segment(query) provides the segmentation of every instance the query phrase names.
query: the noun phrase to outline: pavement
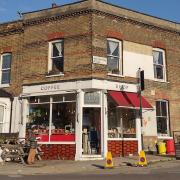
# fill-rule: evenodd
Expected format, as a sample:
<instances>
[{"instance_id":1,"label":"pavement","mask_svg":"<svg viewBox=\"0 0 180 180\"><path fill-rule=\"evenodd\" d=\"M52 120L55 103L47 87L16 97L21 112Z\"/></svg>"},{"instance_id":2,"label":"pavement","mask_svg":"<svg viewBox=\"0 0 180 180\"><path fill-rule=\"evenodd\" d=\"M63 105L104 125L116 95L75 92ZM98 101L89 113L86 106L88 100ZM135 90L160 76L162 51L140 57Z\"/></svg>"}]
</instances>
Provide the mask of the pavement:
<instances>
[{"instance_id":1,"label":"pavement","mask_svg":"<svg viewBox=\"0 0 180 180\"><path fill-rule=\"evenodd\" d=\"M36 161L35 164L31 165L24 165L20 163L16 162L5 162L4 164L0 164L0 175L35 175L39 174L43 175L50 174L61 174L82 173L91 173L91 172L95 173L108 172L104 168L105 164L105 160L96 160L82 161L60 160L51 160L47 161L41 160L43 161ZM138 168L133 166L138 162L138 156L130 156L128 157L123 157L113 158L114 168L112 169L116 169L116 171L122 170L123 172L127 172L132 168ZM148 166L151 166L156 163L161 163L169 161L173 161L176 159L173 157L162 156L152 155L146 155ZM148 167L145 168L148 169ZM136 171L136 169L133 170Z\"/></svg>"}]
</instances>

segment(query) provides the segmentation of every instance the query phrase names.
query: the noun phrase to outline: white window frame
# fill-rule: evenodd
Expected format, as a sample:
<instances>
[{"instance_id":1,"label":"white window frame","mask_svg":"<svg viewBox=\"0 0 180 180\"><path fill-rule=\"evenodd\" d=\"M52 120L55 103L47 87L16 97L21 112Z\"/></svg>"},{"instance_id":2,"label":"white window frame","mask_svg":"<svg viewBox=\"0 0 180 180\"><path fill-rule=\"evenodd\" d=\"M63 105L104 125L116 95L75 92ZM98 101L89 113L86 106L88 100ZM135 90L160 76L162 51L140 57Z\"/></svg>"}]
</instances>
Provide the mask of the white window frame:
<instances>
[{"instance_id":1,"label":"white window frame","mask_svg":"<svg viewBox=\"0 0 180 180\"><path fill-rule=\"evenodd\" d=\"M154 72L154 79L155 81L162 81L162 82L166 82L167 81L167 78L166 78L166 60L165 60L165 50L161 49L161 48L153 48L153 51L158 51L158 52L162 52L163 55L163 65L160 64L155 64L153 59L153 68L154 68L155 65L158 65L163 67L163 79L160 79L155 77L155 72L154 71L155 71L155 69L153 69L153 72ZM154 58L154 57L153 58Z\"/></svg>"},{"instance_id":2,"label":"white window frame","mask_svg":"<svg viewBox=\"0 0 180 180\"><path fill-rule=\"evenodd\" d=\"M4 107L3 108L3 119L4 120L0 121L0 125L2 126L2 132L0 132L1 133L3 133L3 126L5 118L5 105L4 105L0 103L0 106Z\"/></svg>"},{"instance_id":3,"label":"white window frame","mask_svg":"<svg viewBox=\"0 0 180 180\"><path fill-rule=\"evenodd\" d=\"M169 101L161 99L157 99L159 100L156 100L156 102L165 102L166 104L166 109L167 115L165 116L157 116L157 112L156 113L156 123L157 121L157 117L166 117L167 125L167 133L166 134L158 133L158 132L157 130L158 137L162 137L165 136L165 137L170 135L169 122L170 124L169 119L169 108L168 110L169 105ZM156 111L157 111L157 107L156 106ZM160 111L162 110L161 108Z\"/></svg>"},{"instance_id":4,"label":"white window frame","mask_svg":"<svg viewBox=\"0 0 180 180\"><path fill-rule=\"evenodd\" d=\"M117 73L109 72L109 69L108 71L108 75L112 75L119 76L117 75L122 76L123 74L123 66L122 51L123 51L122 48L122 41L119 40L114 38L107 38L107 44L109 40L110 41L119 43L119 73ZM110 54L109 56L107 52L107 57L110 56ZM118 57L117 55L116 57ZM107 66L108 68L108 65Z\"/></svg>"},{"instance_id":5,"label":"white window frame","mask_svg":"<svg viewBox=\"0 0 180 180\"><path fill-rule=\"evenodd\" d=\"M49 44L48 60L48 72L49 74L52 70L52 57L53 59L52 54L53 48L52 44L54 43L61 42L63 45L63 52L64 50L64 40L63 39L59 39L59 40L50 41ZM60 70L58 74L52 74L52 76L61 75L65 72L60 72ZM55 58L59 57L63 57L63 62L64 60L64 53L62 56L58 56ZM63 68L64 70L64 67Z\"/></svg>"},{"instance_id":6,"label":"white window frame","mask_svg":"<svg viewBox=\"0 0 180 180\"><path fill-rule=\"evenodd\" d=\"M11 55L11 64L12 62L12 53L3 53L2 55L1 53L0 60L0 87L5 87L9 86L10 82L5 84L6 83L2 84L2 72L6 70L10 70L10 80L8 81L11 81L11 65L10 68L2 69L2 65L3 59L4 56Z\"/></svg>"}]
</instances>

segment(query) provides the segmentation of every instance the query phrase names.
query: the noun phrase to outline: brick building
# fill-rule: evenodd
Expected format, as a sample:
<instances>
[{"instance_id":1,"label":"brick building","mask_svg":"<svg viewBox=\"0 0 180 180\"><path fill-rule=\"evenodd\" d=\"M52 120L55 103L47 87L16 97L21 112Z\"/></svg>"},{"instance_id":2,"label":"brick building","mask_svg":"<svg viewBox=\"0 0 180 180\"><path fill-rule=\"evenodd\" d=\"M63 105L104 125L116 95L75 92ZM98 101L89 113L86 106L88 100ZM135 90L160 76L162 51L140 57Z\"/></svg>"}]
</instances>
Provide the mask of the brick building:
<instances>
[{"instance_id":1,"label":"brick building","mask_svg":"<svg viewBox=\"0 0 180 180\"><path fill-rule=\"evenodd\" d=\"M119 156L137 153L141 148L141 125L139 115L140 104L138 79L139 75L139 69L144 70L145 84L145 89L142 93L143 123L143 135L144 149L148 151L155 151L155 143L161 140L172 139L172 131L180 129L180 105L179 101L180 71L180 24L123 8L97 0L87 0L75 3L59 6L32 12L24 13L21 20L0 24L0 127L0 132L19 132L19 137L24 138L30 130L34 132L44 151L44 159L75 159L104 158L107 151L111 151L114 156Z\"/></svg>"}]
</instances>

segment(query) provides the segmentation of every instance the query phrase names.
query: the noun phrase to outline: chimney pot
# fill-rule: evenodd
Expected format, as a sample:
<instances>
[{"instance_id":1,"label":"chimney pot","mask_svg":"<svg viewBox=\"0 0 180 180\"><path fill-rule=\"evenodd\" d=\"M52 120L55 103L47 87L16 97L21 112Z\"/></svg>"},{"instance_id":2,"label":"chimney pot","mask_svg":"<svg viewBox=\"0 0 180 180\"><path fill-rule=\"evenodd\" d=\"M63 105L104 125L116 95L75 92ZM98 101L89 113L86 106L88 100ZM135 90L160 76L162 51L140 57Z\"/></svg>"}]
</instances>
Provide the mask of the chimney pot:
<instances>
[{"instance_id":1,"label":"chimney pot","mask_svg":"<svg viewBox=\"0 0 180 180\"><path fill-rule=\"evenodd\" d=\"M52 8L58 7L57 6L57 4L56 3L52 3Z\"/></svg>"}]
</instances>

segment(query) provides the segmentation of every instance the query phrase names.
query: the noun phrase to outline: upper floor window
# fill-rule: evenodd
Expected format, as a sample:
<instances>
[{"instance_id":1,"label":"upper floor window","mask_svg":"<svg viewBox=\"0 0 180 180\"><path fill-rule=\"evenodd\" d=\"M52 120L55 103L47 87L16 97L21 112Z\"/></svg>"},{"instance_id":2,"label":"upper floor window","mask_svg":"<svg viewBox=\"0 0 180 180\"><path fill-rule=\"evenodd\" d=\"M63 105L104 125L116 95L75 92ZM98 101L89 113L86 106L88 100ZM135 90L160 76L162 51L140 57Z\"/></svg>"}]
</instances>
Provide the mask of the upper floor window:
<instances>
[{"instance_id":1,"label":"upper floor window","mask_svg":"<svg viewBox=\"0 0 180 180\"><path fill-rule=\"evenodd\" d=\"M62 73L64 70L64 47L63 40L56 40L58 41L53 41L49 43L49 63L48 67L49 73L54 74Z\"/></svg>"},{"instance_id":2,"label":"upper floor window","mask_svg":"<svg viewBox=\"0 0 180 180\"><path fill-rule=\"evenodd\" d=\"M11 67L12 55L11 53L6 53L1 55L0 64L0 84L9 84L10 82Z\"/></svg>"},{"instance_id":3,"label":"upper floor window","mask_svg":"<svg viewBox=\"0 0 180 180\"><path fill-rule=\"evenodd\" d=\"M156 102L156 112L157 128L157 133L160 135L169 135L169 122L168 107L168 101L164 100L159 100L157 101Z\"/></svg>"},{"instance_id":4,"label":"upper floor window","mask_svg":"<svg viewBox=\"0 0 180 180\"><path fill-rule=\"evenodd\" d=\"M118 40L109 38L107 40L107 67L109 72L113 74L118 74L122 75L122 42Z\"/></svg>"},{"instance_id":5,"label":"upper floor window","mask_svg":"<svg viewBox=\"0 0 180 180\"><path fill-rule=\"evenodd\" d=\"M166 74L165 61L165 51L161 49L157 48L155 49L153 49L153 56L154 72L154 77L155 79L164 80L165 82L166 78Z\"/></svg>"}]
</instances>

